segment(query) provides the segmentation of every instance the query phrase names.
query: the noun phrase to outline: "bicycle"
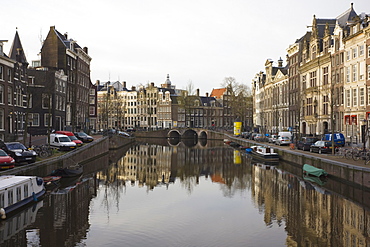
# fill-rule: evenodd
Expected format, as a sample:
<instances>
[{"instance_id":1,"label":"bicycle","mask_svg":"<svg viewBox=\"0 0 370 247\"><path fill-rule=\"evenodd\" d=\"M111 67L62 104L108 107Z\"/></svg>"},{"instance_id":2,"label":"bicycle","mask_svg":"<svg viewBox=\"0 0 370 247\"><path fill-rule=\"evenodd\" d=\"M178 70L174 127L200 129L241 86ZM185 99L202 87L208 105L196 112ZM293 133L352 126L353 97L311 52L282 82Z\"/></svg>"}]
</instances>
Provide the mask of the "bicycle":
<instances>
[{"instance_id":1,"label":"bicycle","mask_svg":"<svg viewBox=\"0 0 370 247\"><path fill-rule=\"evenodd\" d=\"M44 145L36 146L32 146L32 149L37 153L40 158L45 158L51 156L53 153L53 148L49 146L51 145L45 144Z\"/></svg>"}]
</instances>

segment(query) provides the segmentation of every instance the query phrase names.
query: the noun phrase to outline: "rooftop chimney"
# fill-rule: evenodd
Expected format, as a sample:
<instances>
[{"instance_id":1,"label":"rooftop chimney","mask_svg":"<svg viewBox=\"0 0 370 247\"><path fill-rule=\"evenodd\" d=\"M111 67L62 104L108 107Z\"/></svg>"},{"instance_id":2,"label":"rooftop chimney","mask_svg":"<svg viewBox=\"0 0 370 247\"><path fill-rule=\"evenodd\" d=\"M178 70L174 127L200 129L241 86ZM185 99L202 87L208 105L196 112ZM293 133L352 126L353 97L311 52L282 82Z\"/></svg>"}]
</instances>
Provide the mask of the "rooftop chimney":
<instances>
[{"instance_id":1,"label":"rooftop chimney","mask_svg":"<svg viewBox=\"0 0 370 247\"><path fill-rule=\"evenodd\" d=\"M278 67L283 67L283 61L280 56L280 59L278 61Z\"/></svg>"},{"instance_id":2,"label":"rooftop chimney","mask_svg":"<svg viewBox=\"0 0 370 247\"><path fill-rule=\"evenodd\" d=\"M199 96L199 89L196 89L196 96Z\"/></svg>"},{"instance_id":3,"label":"rooftop chimney","mask_svg":"<svg viewBox=\"0 0 370 247\"><path fill-rule=\"evenodd\" d=\"M123 87L126 88L126 81L123 81Z\"/></svg>"},{"instance_id":4,"label":"rooftop chimney","mask_svg":"<svg viewBox=\"0 0 370 247\"><path fill-rule=\"evenodd\" d=\"M207 99L209 97L209 93L207 91L206 95Z\"/></svg>"},{"instance_id":5,"label":"rooftop chimney","mask_svg":"<svg viewBox=\"0 0 370 247\"><path fill-rule=\"evenodd\" d=\"M151 82L151 86L154 87L154 82Z\"/></svg>"}]
</instances>

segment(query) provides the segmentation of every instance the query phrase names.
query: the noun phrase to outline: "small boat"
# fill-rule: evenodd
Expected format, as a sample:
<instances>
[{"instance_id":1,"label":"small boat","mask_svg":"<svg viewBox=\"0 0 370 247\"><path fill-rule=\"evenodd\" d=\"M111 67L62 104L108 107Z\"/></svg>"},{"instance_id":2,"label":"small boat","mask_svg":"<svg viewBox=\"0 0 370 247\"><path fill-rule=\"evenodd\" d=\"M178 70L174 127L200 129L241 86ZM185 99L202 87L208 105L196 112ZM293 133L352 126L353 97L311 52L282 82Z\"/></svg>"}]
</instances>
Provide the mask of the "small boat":
<instances>
[{"instance_id":1,"label":"small boat","mask_svg":"<svg viewBox=\"0 0 370 247\"><path fill-rule=\"evenodd\" d=\"M60 185L60 181L62 177L60 176L45 176L47 177L43 177L44 184L46 189L49 190L50 190L59 186Z\"/></svg>"},{"instance_id":2,"label":"small boat","mask_svg":"<svg viewBox=\"0 0 370 247\"><path fill-rule=\"evenodd\" d=\"M322 169L318 168L315 167L307 164L304 164L303 167L303 173L304 175L308 175L318 177L326 177L328 175L326 171Z\"/></svg>"},{"instance_id":3,"label":"small boat","mask_svg":"<svg viewBox=\"0 0 370 247\"><path fill-rule=\"evenodd\" d=\"M45 189L43 179L39 177L33 176L24 176L7 175L3 176L0 176L0 214L2 219L5 219L8 214L28 204L36 201L45 194Z\"/></svg>"},{"instance_id":4,"label":"small boat","mask_svg":"<svg viewBox=\"0 0 370 247\"><path fill-rule=\"evenodd\" d=\"M273 163L277 163L279 160L279 154L274 152L274 149L268 146L251 146L251 147L246 149L246 152L252 155L253 159L265 162Z\"/></svg>"},{"instance_id":5,"label":"small boat","mask_svg":"<svg viewBox=\"0 0 370 247\"><path fill-rule=\"evenodd\" d=\"M72 166L64 168L59 168L55 170L54 169L50 175L51 176L59 176L63 178L73 177L80 176L83 172L83 167L79 165L75 165L77 166Z\"/></svg>"}]
</instances>

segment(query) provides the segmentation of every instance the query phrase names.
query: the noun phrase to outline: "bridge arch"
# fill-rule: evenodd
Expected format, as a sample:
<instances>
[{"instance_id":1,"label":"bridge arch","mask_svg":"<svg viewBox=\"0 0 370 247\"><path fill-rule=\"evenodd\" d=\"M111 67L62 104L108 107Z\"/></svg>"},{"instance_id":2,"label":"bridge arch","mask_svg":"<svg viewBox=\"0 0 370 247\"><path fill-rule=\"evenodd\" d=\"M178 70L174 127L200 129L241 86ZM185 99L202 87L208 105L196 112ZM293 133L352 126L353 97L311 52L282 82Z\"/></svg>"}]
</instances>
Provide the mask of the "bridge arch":
<instances>
[{"instance_id":1,"label":"bridge arch","mask_svg":"<svg viewBox=\"0 0 370 247\"><path fill-rule=\"evenodd\" d=\"M189 129L185 130L183 134L182 133L181 138L186 139L198 139L198 135L197 132L192 129Z\"/></svg>"},{"instance_id":2,"label":"bridge arch","mask_svg":"<svg viewBox=\"0 0 370 247\"><path fill-rule=\"evenodd\" d=\"M178 138L178 140L181 136L180 132L177 130L171 130L168 134L168 138Z\"/></svg>"},{"instance_id":3,"label":"bridge arch","mask_svg":"<svg viewBox=\"0 0 370 247\"><path fill-rule=\"evenodd\" d=\"M199 135L199 139L207 139L207 133L204 131L200 131Z\"/></svg>"}]
</instances>

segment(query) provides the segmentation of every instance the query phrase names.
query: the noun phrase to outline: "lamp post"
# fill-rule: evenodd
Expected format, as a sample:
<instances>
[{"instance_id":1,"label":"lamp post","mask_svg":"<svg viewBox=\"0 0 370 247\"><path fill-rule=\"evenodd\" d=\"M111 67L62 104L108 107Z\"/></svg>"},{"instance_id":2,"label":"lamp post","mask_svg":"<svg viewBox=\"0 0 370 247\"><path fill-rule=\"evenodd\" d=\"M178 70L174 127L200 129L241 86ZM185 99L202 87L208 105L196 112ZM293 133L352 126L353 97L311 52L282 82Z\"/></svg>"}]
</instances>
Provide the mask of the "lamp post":
<instances>
[{"instance_id":1,"label":"lamp post","mask_svg":"<svg viewBox=\"0 0 370 247\"><path fill-rule=\"evenodd\" d=\"M363 149L365 152L366 148L366 144L368 135L369 128L368 123L368 119L364 119L363 121L365 125L365 127L363 135Z\"/></svg>"},{"instance_id":2,"label":"lamp post","mask_svg":"<svg viewBox=\"0 0 370 247\"><path fill-rule=\"evenodd\" d=\"M32 122L31 120L29 123L29 146L31 149L32 141L31 136L32 136L31 132Z\"/></svg>"}]
</instances>

